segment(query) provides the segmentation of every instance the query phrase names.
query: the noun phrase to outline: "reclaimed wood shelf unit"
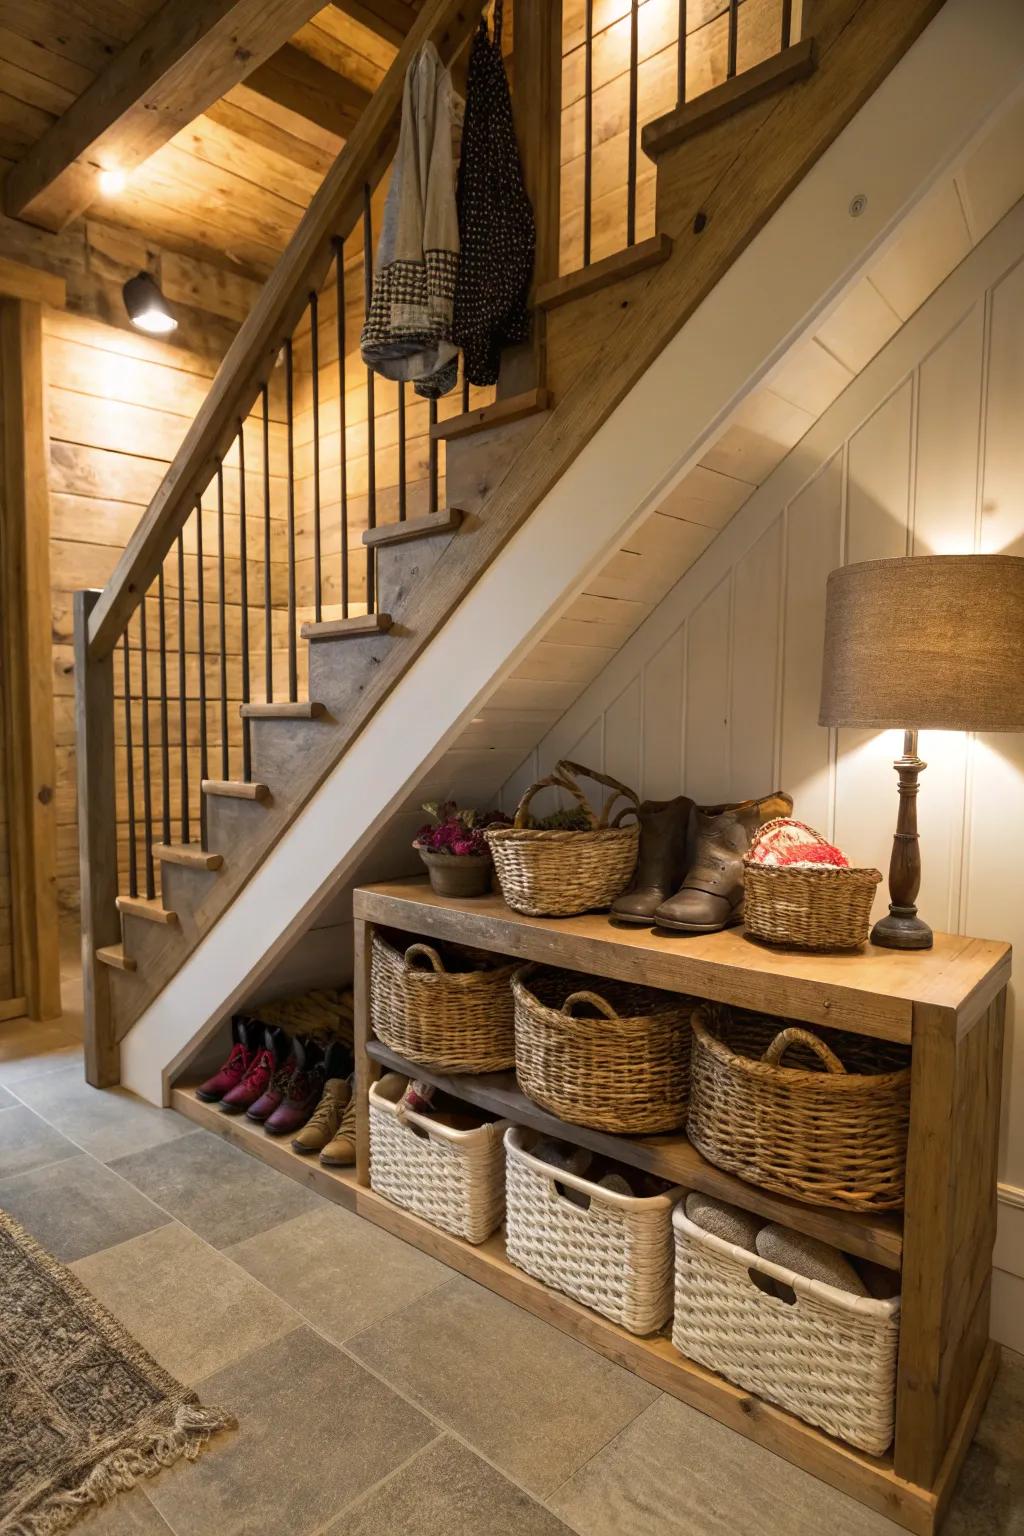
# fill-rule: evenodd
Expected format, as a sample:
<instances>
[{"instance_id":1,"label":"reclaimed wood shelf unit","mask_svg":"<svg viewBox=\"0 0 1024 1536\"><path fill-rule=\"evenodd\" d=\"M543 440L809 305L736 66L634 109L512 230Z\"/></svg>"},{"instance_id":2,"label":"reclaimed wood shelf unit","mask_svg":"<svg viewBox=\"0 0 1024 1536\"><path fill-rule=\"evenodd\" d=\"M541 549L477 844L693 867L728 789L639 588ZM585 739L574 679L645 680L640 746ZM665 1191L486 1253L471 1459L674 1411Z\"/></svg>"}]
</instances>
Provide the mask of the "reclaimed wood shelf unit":
<instances>
[{"instance_id":1,"label":"reclaimed wood shelf unit","mask_svg":"<svg viewBox=\"0 0 1024 1536\"><path fill-rule=\"evenodd\" d=\"M358 1167L328 1170L241 1118L224 1116L181 1084L172 1089L173 1107L263 1160L535 1314L669 1393L922 1536L937 1531L995 1374L999 1351L988 1339L1003 1015L1011 952L1004 943L937 934L933 950L915 954L873 949L850 955L799 955L764 949L737 929L692 939L614 927L599 913L571 919L535 919L513 914L497 896L462 901L436 896L425 880L403 880L355 891L355 1037ZM388 1069L407 1070L478 1106L740 1204L901 1271L903 1299L894 1445L883 1459L863 1454L681 1356L665 1336L638 1338L511 1265L501 1231L479 1247L444 1232L370 1190L367 1095L370 1083ZM901 1215L829 1211L768 1193L712 1167L681 1134L627 1139L568 1125L522 1096L511 1073L453 1077L410 1065L372 1037L369 1014L370 934L375 925L423 939L447 940L522 959L649 985L912 1045L912 1080L906 1211Z\"/></svg>"}]
</instances>

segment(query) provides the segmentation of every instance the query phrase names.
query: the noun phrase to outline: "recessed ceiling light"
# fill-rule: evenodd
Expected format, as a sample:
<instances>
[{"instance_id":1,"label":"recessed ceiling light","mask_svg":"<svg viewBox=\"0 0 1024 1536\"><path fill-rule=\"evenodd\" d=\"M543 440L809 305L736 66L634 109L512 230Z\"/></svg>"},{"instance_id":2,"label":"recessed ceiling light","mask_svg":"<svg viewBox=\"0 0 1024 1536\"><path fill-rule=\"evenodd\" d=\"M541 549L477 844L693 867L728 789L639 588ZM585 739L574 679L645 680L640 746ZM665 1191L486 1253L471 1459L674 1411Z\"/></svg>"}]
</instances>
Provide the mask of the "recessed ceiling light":
<instances>
[{"instance_id":1,"label":"recessed ceiling light","mask_svg":"<svg viewBox=\"0 0 1024 1536\"><path fill-rule=\"evenodd\" d=\"M114 197L123 191L127 183L127 177L123 170L116 168L110 168L99 171L98 182L100 193L105 197Z\"/></svg>"},{"instance_id":2,"label":"recessed ceiling light","mask_svg":"<svg viewBox=\"0 0 1024 1536\"><path fill-rule=\"evenodd\" d=\"M175 330L178 323L154 278L146 272L140 272L137 276L127 281L123 288L123 298L128 315L134 327L152 334L166 334Z\"/></svg>"}]
</instances>

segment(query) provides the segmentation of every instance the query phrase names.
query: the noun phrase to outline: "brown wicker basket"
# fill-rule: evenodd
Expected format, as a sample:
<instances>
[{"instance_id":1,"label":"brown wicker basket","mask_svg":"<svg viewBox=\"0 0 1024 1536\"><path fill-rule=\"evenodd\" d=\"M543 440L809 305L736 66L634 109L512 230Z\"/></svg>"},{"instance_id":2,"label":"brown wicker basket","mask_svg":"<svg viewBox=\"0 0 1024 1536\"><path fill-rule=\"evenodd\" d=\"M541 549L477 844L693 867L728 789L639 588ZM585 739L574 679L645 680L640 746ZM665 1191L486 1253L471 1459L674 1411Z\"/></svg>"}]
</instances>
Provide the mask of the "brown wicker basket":
<instances>
[{"instance_id":1,"label":"brown wicker basket","mask_svg":"<svg viewBox=\"0 0 1024 1536\"><path fill-rule=\"evenodd\" d=\"M908 1048L843 1031L828 1031L828 1042L802 1027L787 1026L785 1021L704 1003L693 1012L693 1071L687 1131L689 1139L711 1163L765 1188L805 1201L850 1210L896 1209L903 1206L910 1081ZM783 1054L789 1054L790 1065L782 1065Z\"/></svg>"},{"instance_id":2,"label":"brown wicker basket","mask_svg":"<svg viewBox=\"0 0 1024 1536\"><path fill-rule=\"evenodd\" d=\"M627 984L530 966L514 974L516 1073L521 1089L538 1104L568 1122L621 1134L641 1134L676 1129L685 1121L689 1088L691 1033L689 1022L694 999ZM577 1016L575 1009L587 1005L597 1016Z\"/></svg>"},{"instance_id":3,"label":"brown wicker basket","mask_svg":"<svg viewBox=\"0 0 1024 1536\"><path fill-rule=\"evenodd\" d=\"M372 937L370 993L372 1026L377 1038L411 1062L452 1073L483 1073L507 1069L514 1064L513 1006L510 985L514 964L486 965L486 958L467 951L460 952L458 960L475 962L474 968L448 970L437 948L416 942L401 952L375 930Z\"/></svg>"},{"instance_id":4,"label":"brown wicker basket","mask_svg":"<svg viewBox=\"0 0 1024 1536\"><path fill-rule=\"evenodd\" d=\"M882 873L872 868L852 868L768 866L747 861L744 868L744 919L747 933L774 945L817 950L856 948L868 939L872 904Z\"/></svg>"},{"instance_id":5,"label":"brown wicker basket","mask_svg":"<svg viewBox=\"0 0 1024 1536\"><path fill-rule=\"evenodd\" d=\"M564 759L553 774L532 785L521 798L512 827L487 829L486 835L505 902L514 910L532 916L566 916L607 907L624 891L634 873L639 850L639 822L624 827L618 823L639 804L635 793L615 779ZM569 791L590 818L590 830L547 830L527 827L530 800L539 790L550 785ZM593 811L575 780L575 773L590 778L612 789L599 815ZM617 799L624 796L631 802L609 825L609 814Z\"/></svg>"}]
</instances>

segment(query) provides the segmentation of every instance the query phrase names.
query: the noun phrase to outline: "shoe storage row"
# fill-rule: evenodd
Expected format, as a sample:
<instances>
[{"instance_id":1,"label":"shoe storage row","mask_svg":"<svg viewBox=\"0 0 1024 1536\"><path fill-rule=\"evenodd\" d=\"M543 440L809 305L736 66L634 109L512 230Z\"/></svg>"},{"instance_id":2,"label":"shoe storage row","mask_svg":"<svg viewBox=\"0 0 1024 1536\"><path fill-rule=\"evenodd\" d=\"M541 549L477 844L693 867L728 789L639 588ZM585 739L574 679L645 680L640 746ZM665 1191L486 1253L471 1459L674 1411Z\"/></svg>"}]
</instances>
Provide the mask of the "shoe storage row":
<instances>
[{"instance_id":1,"label":"shoe storage row","mask_svg":"<svg viewBox=\"0 0 1024 1536\"><path fill-rule=\"evenodd\" d=\"M917 1533L936 1531L991 1383L997 1355L987 1336L1002 1035L1009 947L939 934L930 952L783 953L754 943L737 928L680 941L645 929L613 928L602 915L550 919L513 912L497 897L451 899L417 879L355 892L354 1066L356 1168L326 1168L178 1087L172 1099L180 1109L678 1397Z\"/></svg>"}]
</instances>

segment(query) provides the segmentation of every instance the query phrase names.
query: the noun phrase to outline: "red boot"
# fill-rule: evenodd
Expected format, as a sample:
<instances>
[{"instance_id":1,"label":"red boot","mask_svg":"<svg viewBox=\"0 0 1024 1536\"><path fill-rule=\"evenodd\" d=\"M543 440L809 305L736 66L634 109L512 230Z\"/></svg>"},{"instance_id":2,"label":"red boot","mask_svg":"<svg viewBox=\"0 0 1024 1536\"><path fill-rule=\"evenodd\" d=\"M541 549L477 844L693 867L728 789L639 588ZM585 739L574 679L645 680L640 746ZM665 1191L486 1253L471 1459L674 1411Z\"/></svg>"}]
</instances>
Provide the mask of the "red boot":
<instances>
[{"instance_id":1,"label":"red boot","mask_svg":"<svg viewBox=\"0 0 1024 1536\"><path fill-rule=\"evenodd\" d=\"M291 1083L297 1069L297 1064L293 1056L289 1056L282 1066L276 1069L266 1090L246 1111L247 1118L258 1123L264 1123L288 1095Z\"/></svg>"},{"instance_id":2,"label":"red boot","mask_svg":"<svg viewBox=\"0 0 1024 1536\"><path fill-rule=\"evenodd\" d=\"M261 1049L256 1054L247 1072L239 1084L223 1097L220 1104L221 1111L230 1114L237 1114L247 1110L251 1106L267 1091L276 1068L276 1063L273 1053L267 1049Z\"/></svg>"},{"instance_id":3,"label":"red boot","mask_svg":"<svg viewBox=\"0 0 1024 1536\"><path fill-rule=\"evenodd\" d=\"M324 1072L321 1064L311 1069L300 1069L294 1073L283 1101L266 1120L264 1128L268 1134L276 1136L293 1134L304 1126L318 1106L324 1087Z\"/></svg>"},{"instance_id":4,"label":"red boot","mask_svg":"<svg viewBox=\"0 0 1024 1536\"><path fill-rule=\"evenodd\" d=\"M223 1099L226 1094L238 1087L253 1063L255 1053L244 1044L239 1042L233 1045L228 1057L217 1073L208 1079L196 1089L196 1097L207 1103L215 1103Z\"/></svg>"}]
</instances>

